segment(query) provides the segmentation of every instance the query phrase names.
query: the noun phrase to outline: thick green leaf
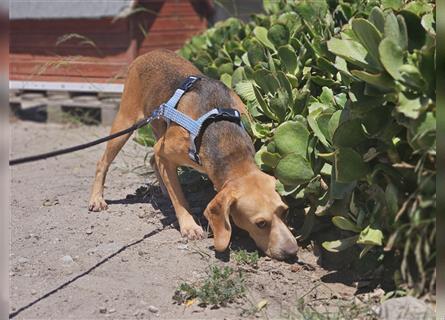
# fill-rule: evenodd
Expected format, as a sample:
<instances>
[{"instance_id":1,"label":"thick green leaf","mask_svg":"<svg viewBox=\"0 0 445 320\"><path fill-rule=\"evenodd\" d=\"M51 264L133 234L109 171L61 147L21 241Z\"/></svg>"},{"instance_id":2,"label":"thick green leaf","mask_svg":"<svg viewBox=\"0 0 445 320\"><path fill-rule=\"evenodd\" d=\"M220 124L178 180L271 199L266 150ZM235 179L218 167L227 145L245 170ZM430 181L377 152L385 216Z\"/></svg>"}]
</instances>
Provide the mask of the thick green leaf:
<instances>
[{"instance_id":1,"label":"thick green leaf","mask_svg":"<svg viewBox=\"0 0 445 320\"><path fill-rule=\"evenodd\" d=\"M332 89L331 89L327 87L322 87L322 92L319 97L320 102L326 105L330 106L334 106L335 104L334 96L333 93Z\"/></svg>"},{"instance_id":2,"label":"thick green leaf","mask_svg":"<svg viewBox=\"0 0 445 320\"><path fill-rule=\"evenodd\" d=\"M266 172L271 172L273 169L264 163L262 159L262 154L266 152L267 152L267 150L266 146L262 146L256 153L254 158L255 162L260 169Z\"/></svg>"},{"instance_id":3,"label":"thick green leaf","mask_svg":"<svg viewBox=\"0 0 445 320\"><path fill-rule=\"evenodd\" d=\"M264 100L261 94L257 88L258 87L253 86L254 91L257 103L258 103L259 108L262 112L262 113L268 117L272 120L277 121L279 120L276 115L272 112L271 111L269 107Z\"/></svg>"},{"instance_id":4,"label":"thick green leaf","mask_svg":"<svg viewBox=\"0 0 445 320\"><path fill-rule=\"evenodd\" d=\"M288 45L284 46L280 46L278 50L278 54L287 72L294 74L296 69L298 65L297 58L295 51L292 46Z\"/></svg>"},{"instance_id":5,"label":"thick green leaf","mask_svg":"<svg viewBox=\"0 0 445 320\"><path fill-rule=\"evenodd\" d=\"M249 81L243 81L241 82L240 82L235 85L235 89L236 93L240 95L244 100L248 101L252 101L256 100L255 94L252 83Z\"/></svg>"},{"instance_id":6,"label":"thick green leaf","mask_svg":"<svg viewBox=\"0 0 445 320\"><path fill-rule=\"evenodd\" d=\"M277 91L280 86L280 85L277 78L268 70L264 69L259 69L254 72L254 77L255 81L265 94L269 92L273 94Z\"/></svg>"},{"instance_id":7,"label":"thick green leaf","mask_svg":"<svg viewBox=\"0 0 445 320\"><path fill-rule=\"evenodd\" d=\"M258 122L254 122L252 126L251 127L252 132L254 136L255 137L261 139L268 137L270 134L270 129L264 125Z\"/></svg>"},{"instance_id":8,"label":"thick green leaf","mask_svg":"<svg viewBox=\"0 0 445 320\"><path fill-rule=\"evenodd\" d=\"M268 39L267 35L268 33L267 29L261 26L256 26L253 31L253 32L258 40L265 46L275 51L275 48L272 42Z\"/></svg>"},{"instance_id":9,"label":"thick green leaf","mask_svg":"<svg viewBox=\"0 0 445 320\"><path fill-rule=\"evenodd\" d=\"M357 225L347 218L342 216L334 216L332 219L333 224L339 228L343 230L355 232L361 232L361 230Z\"/></svg>"},{"instance_id":10,"label":"thick green leaf","mask_svg":"<svg viewBox=\"0 0 445 320\"><path fill-rule=\"evenodd\" d=\"M388 8L396 10L398 10L402 7L403 3L403 0L382 0L382 4L383 8L388 9Z\"/></svg>"},{"instance_id":11,"label":"thick green leaf","mask_svg":"<svg viewBox=\"0 0 445 320\"><path fill-rule=\"evenodd\" d=\"M399 99L398 103L396 107L397 111L403 114L407 117L415 119L417 119L420 113L422 106L419 98L411 99L407 98L404 94L400 93L399 95Z\"/></svg>"},{"instance_id":12,"label":"thick green leaf","mask_svg":"<svg viewBox=\"0 0 445 320\"><path fill-rule=\"evenodd\" d=\"M374 7L371 11L369 18L369 21L373 24L374 24L377 29L382 33L384 32L385 20L383 13L380 8L376 7Z\"/></svg>"},{"instance_id":13,"label":"thick green leaf","mask_svg":"<svg viewBox=\"0 0 445 320\"><path fill-rule=\"evenodd\" d=\"M220 80L229 88L233 87L232 86L232 76L226 73L225 73L221 75Z\"/></svg>"},{"instance_id":14,"label":"thick green leaf","mask_svg":"<svg viewBox=\"0 0 445 320\"><path fill-rule=\"evenodd\" d=\"M403 64L403 52L400 46L395 43L391 38L385 38L381 43L379 47L380 59L384 67L389 74L395 79L400 79L399 69Z\"/></svg>"},{"instance_id":15,"label":"thick green leaf","mask_svg":"<svg viewBox=\"0 0 445 320\"><path fill-rule=\"evenodd\" d=\"M261 159L263 163L272 168L275 168L278 164L281 158L281 156L277 153L273 153L266 151L261 154Z\"/></svg>"},{"instance_id":16,"label":"thick green leaf","mask_svg":"<svg viewBox=\"0 0 445 320\"><path fill-rule=\"evenodd\" d=\"M253 42L251 46L249 47L247 55L249 61L251 66L253 67L257 65L262 61L265 59L264 49L262 45L257 42Z\"/></svg>"},{"instance_id":17,"label":"thick green leaf","mask_svg":"<svg viewBox=\"0 0 445 320\"><path fill-rule=\"evenodd\" d=\"M407 4L403 9L411 12L418 16L421 16L432 11L432 4L428 3L426 2L428 1L412 1L408 3Z\"/></svg>"},{"instance_id":18,"label":"thick green leaf","mask_svg":"<svg viewBox=\"0 0 445 320\"><path fill-rule=\"evenodd\" d=\"M430 33L435 35L436 33L435 26L435 22L434 15L431 13L427 14L422 17L421 23L425 30Z\"/></svg>"},{"instance_id":19,"label":"thick green leaf","mask_svg":"<svg viewBox=\"0 0 445 320\"><path fill-rule=\"evenodd\" d=\"M337 176L336 172L335 165L332 167L331 180L329 190L329 198L332 200L340 199L344 199L348 197L349 194L353 191L357 184L355 181L346 183L341 182L337 181L336 176Z\"/></svg>"},{"instance_id":20,"label":"thick green leaf","mask_svg":"<svg viewBox=\"0 0 445 320\"><path fill-rule=\"evenodd\" d=\"M286 25L277 23L277 24L272 25L267 34L268 38L273 45L277 48L288 44L290 39L290 34L288 29Z\"/></svg>"},{"instance_id":21,"label":"thick green leaf","mask_svg":"<svg viewBox=\"0 0 445 320\"><path fill-rule=\"evenodd\" d=\"M370 245L381 246L383 242L383 234L381 230L372 228L371 226L367 226L364 230L362 230L357 241L357 243L366 245Z\"/></svg>"},{"instance_id":22,"label":"thick green leaf","mask_svg":"<svg viewBox=\"0 0 445 320\"><path fill-rule=\"evenodd\" d=\"M339 110L335 112L334 112L330 119L328 123L328 134L327 138L331 143L334 135L334 134L338 127L341 121L342 111L343 110Z\"/></svg>"},{"instance_id":23,"label":"thick green leaf","mask_svg":"<svg viewBox=\"0 0 445 320\"><path fill-rule=\"evenodd\" d=\"M281 88L277 90L277 94L272 98L269 101L270 109L277 117L280 121L284 121L289 104L289 98L287 92L283 89Z\"/></svg>"},{"instance_id":24,"label":"thick green leaf","mask_svg":"<svg viewBox=\"0 0 445 320\"><path fill-rule=\"evenodd\" d=\"M287 196L297 191L297 189L301 188L301 186L287 186L283 185L277 178L276 183L276 191L282 196Z\"/></svg>"},{"instance_id":25,"label":"thick green leaf","mask_svg":"<svg viewBox=\"0 0 445 320\"><path fill-rule=\"evenodd\" d=\"M399 208L398 203L398 192L396 187L391 183L389 183L386 188L385 193L385 198L388 211L391 216L391 217L395 217L397 212Z\"/></svg>"},{"instance_id":26,"label":"thick green leaf","mask_svg":"<svg viewBox=\"0 0 445 320\"><path fill-rule=\"evenodd\" d=\"M436 118L432 112L428 112L422 114L418 119L414 121L413 125L410 126L410 130L408 132L408 141L414 150L435 150L436 136Z\"/></svg>"},{"instance_id":27,"label":"thick green leaf","mask_svg":"<svg viewBox=\"0 0 445 320\"><path fill-rule=\"evenodd\" d=\"M361 179L367 174L369 169L367 163L363 160L362 156L355 151L351 148L340 148L336 150L335 159L336 181L346 183Z\"/></svg>"},{"instance_id":28,"label":"thick green leaf","mask_svg":"<svg viewBox=\"0 0 445 320\"><path fill-rule=\"evenodd\" d=\"M218 67L218 71L219 75L221 75L225 73L231 75L233 72L233 65L230 61L230 63L226 63L222 64Z\"/></svg>"},{"instance_id":29,"label":"thick green leaf","mask_svg":"<svg viewBox=\"0 0 445 320\"><path fill-rule=\"evenodd\" d=\"M335 131L333 137L333 145L340 147L352 147L356 146L367 139L366 138L361 123L359 119L350 119L352 120L347 120L341 123Z\"/></svg>"},{"instance_id":30,"label":"thick green leaf","mask_svg":"<svg viewBox=\"0 0 445 320\"><path fill-rule=\"evenodd\" d=\"M274 136L274 141L279 152L283 156L288 154L295 153L306 156L309 136L309 132L307 129L305 124L300 121L286 121L279 126L275 131Z\"/></svg>"},{"instance_id":31,"label":"thick green leaf","mask_svg":"<svg viewBox=\"0 0 445 320\"><path fill-rule=\"evenodd\" d=\"M361 43L367 50L370 57L370 60L374 67L380 70L382 69L379 59L379 53L378 48L382 38L381 34L373 24L366 20L361 18L353 19L351 25L354 32L356 36Z\"/></svg>"},{"instance_id":32,"label":"thick green leaf","mask_svg":"<svg viewBox=\"0 0 445 320\"><path fill-rule=\"evenodd\" d=\"M239 67L233 72L232 77L232 85L233 87L237 85L236 84L242 81L246 80L246 76L244 71L244 67Z\"/></svg>"},{"instance_id":33,"label":"thick green leaf","mask_svg":"<svg viewBox=\"0 0 445 320\"><path fill-rule=\"evenodd\" d=\"M283 158L279 162L275 170L275 175L284 185L293 186L308 182L312 179L314 174L310 164L305 158L298 154L292 153L293 154L288 154Z\"/></svg>"},{"instance_id":34,"label":"thick green leaf","mask_svg":"<svg viewBox=\"0 0 445 320\"><path fill-rule=\"evenodd\" d=\"M386 74L384 73L373 74L358 70L353 70L352 73L353 75L366 83L375 87L382 92L385 93L393 91L396 85L395 81L390 77Z\"/></svg>"},{"instance_id":35,"label":"thick green leaf","mask_svg":"<svg viewBox=\"0 0 445 320\"><path fill-rule=\"evenodd\" d=\"M275 0L263 0L263 7L266 12L266 13L270 14L279 12L280 8L280 2Z\"/></svg>"},{"instance_id":36,"label":"thick green leaf","mask_svg":"<svg viewBox=\"0 0 445 320\"><path fill-rule=\"evenodd\" d=\"M426 83L421 74L418 68L412 65L406 64L401 66L400 65L399 71L400 77L400 81L404 83L406 85L410 87L418 90L422 90L426 85Z\"/></svg>"},{"instance_id":37,"label":"thick green leaf","mask_svg":"<svg viewBox=\"0 0 445 320\"><path fill-rule=\"evenodd\" d=\"M296 238L300 240L306 240L309 236L312 231L315 224L315 210L312 209L306 214L303 225L298 231L297 229L297 236Z\"/></svg>"},{"instance_id":38,"label":"thick green leaf","mask_svg":"<svg viewBox=\"0 0 445 320\"><path fill-rule=\"evenodd\" d=\"M386 38L390 39L402 49L400 50L405 50L408 44L406 26L404 20L402 16L396 17L391 11L386 17L385 21L384 30L385 39ZM379 49L380 54L381 56L380 47Z\"/></svg>"},{"instance_id":39,"label":"thick green leaf","mask_svg":"<svg viewBox=\"0 0 445 320\"><path fill-rule=\"evenodd\" d=\"M381 69L379 67L375 66L375 64L370 62L366 48L356 41L344 39L331 38L327 43L329 51L338 56L355 65L366 69L370 71L378 71Z\"/></svg>"},{"instance_id":40,"label":"thick green leaf","mask_svg":"<svg viewBox=\"0 0 445 320\"><path fill-rule=\"evenodd\" d=\"M319 114L319 111L316 111L308 115L307 119L308 123L315 135L320 141L320 142L329 149L330 145L326 138L328 136L327 129L329 120L331 116L331 114Z\"/></svg>"},{"instance_id":41,"label":"thick green leaf","mask_svg":"<svg viewBox=\"0 0 445 320\"><path fill-rule=\"evenodd\" d=\"M281 86L282 88L283 86L287 93L289 98L289 101L292 105L293 101L293 96L291 84L289 80L286 76L282 71L277 71L276 75L278 79Z\"/></svg>"},{"instance_id":42,"label":"thick green leaf","mask_svg":"<svg viewBox=\"0 0 445 320\"><path fill-rule=\"evenodd\" d=\"M323 248L331 252L339 252L347 249L355 245L359 237L360 236L353 236L351 237L339 240L331 241L326 241L322 243Z\"/></svg>"},{"instance_id":43,"label":"thick green leaf","mask_svg":"<svg viewBox=\"0 0 445 320\"><path fill-rule=\"evenodd\" d=\"M297 2L296 1L295 9L298 14L305 20L311 23L313 23L320 19L324 18L328 10L328 6L326 1L324 0L312 1L314 0L302 0Z\"/></svg>"}]
</instances>

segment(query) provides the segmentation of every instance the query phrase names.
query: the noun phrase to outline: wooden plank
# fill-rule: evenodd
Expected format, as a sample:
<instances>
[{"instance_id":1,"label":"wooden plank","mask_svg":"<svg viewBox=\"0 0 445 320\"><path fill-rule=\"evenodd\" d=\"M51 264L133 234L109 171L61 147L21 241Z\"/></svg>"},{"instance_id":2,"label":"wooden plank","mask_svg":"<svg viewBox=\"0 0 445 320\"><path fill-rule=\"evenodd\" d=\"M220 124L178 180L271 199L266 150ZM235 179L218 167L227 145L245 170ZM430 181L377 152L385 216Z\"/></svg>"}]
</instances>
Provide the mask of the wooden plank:
<instances>
[{"instance_id":1,"label":"wooden plank","mask_svg":"<svg viewBox=\"0 0 445 320\"><path fill-rule=\"evenodd\" d=\"M45 63L51 61L56 61L62 59L74 59L77 61L81 61L98 63L107 64L121 64L127 62L127 58L126 54L120 54L122 55L99 57L101 58L87 57L65 56L65 57L54 55L39 55L28 53L22 53L18 54L14 53L10 55L10 61L28 61L34 62Z\"/></svg>"},{"instance_id":2,"label":"wooden plank","mask_svg":"<svg viewBox=\"0 0 445 320\"><path fill-rule=\"evenodd\" d=\"M57 91L68 92L94 92L123 93L123 85L120 83L95 83L73 82L69 83L61 82L39 81L13 81L15 80L9 82L9 86L10 90L30 90L49 91L53 92ZM56 98L60 97L60 93L55 96ZM18 97L13 97L16 99Z\"/></svg>"},{"instance_id":3,"label":"wooden plank","mask_svg":"<svg viewBox=\"0 0 445 320\"><path fill-rule=\"evenodd\" d=\"M120 79L114 79L110 80L107 76L106 78L102 77L89 77L87 78L82 76L76 75L70 75L70 74L63 76L53 76L41 75L37 77L31 78L27 75L15 74L10 75L10 80L19 81L30 81L34 80L38 81L59 82L63 82L68 83L72 82L89 83L124 83L125 77Z\"/></svg>"}]
</instances>

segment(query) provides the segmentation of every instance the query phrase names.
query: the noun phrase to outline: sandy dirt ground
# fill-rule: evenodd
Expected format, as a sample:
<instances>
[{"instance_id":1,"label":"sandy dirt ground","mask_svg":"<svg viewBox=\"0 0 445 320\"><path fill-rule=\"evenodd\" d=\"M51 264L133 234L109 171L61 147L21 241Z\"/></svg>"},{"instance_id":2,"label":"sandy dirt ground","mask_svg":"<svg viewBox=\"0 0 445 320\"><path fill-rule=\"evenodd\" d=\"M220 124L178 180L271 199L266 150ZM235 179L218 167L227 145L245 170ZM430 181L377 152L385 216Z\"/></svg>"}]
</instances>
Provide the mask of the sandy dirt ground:
<instances>
[{"instance_id":1,"label":"sandy dirt ground","mask_svg":"<svg viewBox=\"0 0 445 320\"><path fill-rule=\"evenodd\" d=\"M83 151L46 160L12 167L11 172L11 229L10 278L11 314L18 319L200 319L277 318L297 317L297 301L302 298L311 306L325 309L340 302L353 304L355 287L330 280L330 272L318 267L316 258L310 249L300 249L299 258L311 266L274 261L262 255L256 269L246 268L245 275L247 297L222 308L200 307L195 303L188 307L174 303L172 296L180 283L194 281L205 277L211 265L235 266L233 259L220 259L212 249L212 238L188 243L182 239L175 223L175 216L169 200L162 196L146 156L151 151L130 140L111 167L106 184L105 197L109 204L107 212L88 213L87 204L96 162L103 152L104 144ZM89 141L108 134L109 128L90 126L43 124L21 121L11 121L11 158L44 152ZM208 185L187 192L187 196L195 213L199 216L212 196ZM232 247L251 247L252 243L241 233L234 233ZM255 305L265 298L267 306L255 314Z\"/></svg>"}]
</instances>

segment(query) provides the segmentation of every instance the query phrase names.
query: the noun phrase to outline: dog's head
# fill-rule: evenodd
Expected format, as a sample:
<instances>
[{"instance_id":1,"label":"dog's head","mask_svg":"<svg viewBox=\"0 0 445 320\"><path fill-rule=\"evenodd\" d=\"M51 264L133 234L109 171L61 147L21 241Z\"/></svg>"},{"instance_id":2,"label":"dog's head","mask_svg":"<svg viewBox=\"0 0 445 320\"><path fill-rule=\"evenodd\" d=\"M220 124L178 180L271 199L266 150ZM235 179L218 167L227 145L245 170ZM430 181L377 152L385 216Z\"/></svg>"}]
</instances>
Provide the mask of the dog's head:
<instances>
[{"instance_id":1,"label":"dog's head","mask_svg":"<svg viewBox=\"0 0 445 320\"><path fill-rule=\"evenodd\" d=\"M297 242L281 218L288 208L274 188L276 179L258 170L242 177L228 182L209 204L204 213L208 220L214 234L214 243L216 251L224 251L229 244L231 235L231 227L229 215L235 224L239 227L247 231L253 239L258 247L266 253L270 257L281 260L288 258L295 257L298 249Z\"/></svg>"}]
</instances>

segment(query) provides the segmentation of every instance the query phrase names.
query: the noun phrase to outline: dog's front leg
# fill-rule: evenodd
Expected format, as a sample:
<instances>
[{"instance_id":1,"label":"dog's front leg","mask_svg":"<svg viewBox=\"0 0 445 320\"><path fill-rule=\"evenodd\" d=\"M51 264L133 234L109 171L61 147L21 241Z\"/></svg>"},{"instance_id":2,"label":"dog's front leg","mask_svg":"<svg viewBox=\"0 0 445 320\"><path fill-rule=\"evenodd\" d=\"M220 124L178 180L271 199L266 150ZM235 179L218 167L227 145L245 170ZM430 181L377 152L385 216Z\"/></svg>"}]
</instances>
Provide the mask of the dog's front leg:
<instances>
[{"instance_id":1,"label":"dog's front leg","mask_svg":"<svg viewBox=\"0 0 445 320\"><path fill-rule=\"evenodd\" d=\"M156 164L158 174L162 180L160 183L164 183L174 207L177 219L179 223L181 235L190 239L201 239L204 237L204 233L201 227L197 225L189 211L189 207L182 190L177 173L178 165L167 159L177 159L177 154L171 154L167 151L171 148L165 147L164 138L161 138L154 147L154 160Z\"/></svg>"}]
</instances>

